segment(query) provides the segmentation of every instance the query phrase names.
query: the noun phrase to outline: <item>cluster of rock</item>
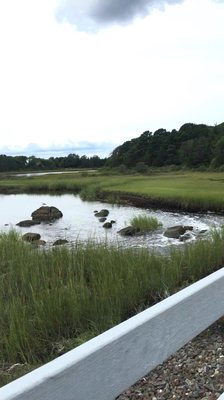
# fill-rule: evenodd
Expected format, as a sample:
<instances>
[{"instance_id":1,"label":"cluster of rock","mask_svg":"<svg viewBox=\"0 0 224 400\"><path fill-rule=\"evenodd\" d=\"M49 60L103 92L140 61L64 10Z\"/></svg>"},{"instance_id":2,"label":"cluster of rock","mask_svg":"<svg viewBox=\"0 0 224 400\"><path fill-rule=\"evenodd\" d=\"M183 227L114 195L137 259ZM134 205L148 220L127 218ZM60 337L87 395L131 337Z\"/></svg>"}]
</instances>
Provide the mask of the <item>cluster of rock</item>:
<instances>
[{"instance_id":1,"label":"cluster of rock","mask_svg":"<svg viewBox=\"0 0 224 400\"><path fill-rule=\"evenodd\" d=\"M168 238L178 239L181 241L185 241L190 239L192 235L188 232L193 230L193 226L176 225L178 226L173 226L166 229L164 233L164 237L165 236ZM113 220L105 222L106 221L109 214L109 212L107 209L103 209L100 211L94 211L94 215L99 218L99 222L104 222L103 227L106 228L112 228L114 222ZM130 225L119 230L118 233L123 236L136 236L140 235L144 233L140 229Z\"/></svg>"},{"instance_id":2,"label":"cluster of rock","mask_svg":"<svg viewBox=\"0 0 224 400\"><path fill-rule=\"evenodd\" d=\"M99 222L104 222L103 227L107 229L113 228L112 227L112 225L116 222L113 220L105 222L107 219L108 214L109 216L109 211L107 209L103 209L99 212L95 210L94 213L95 216L99 218Z\"/></svg>"},{"instance_id":3,"label":"cluster of rock","mask_svg":"<svg viewBox=\"0 0 224 400\"><path fill-rule=\"evenodd\" d=\"M61 211L55 207L53 206L43 206L35 210L31 215L32 219L20 221L20 222L16 224L17 226L24 227L31 227L31 226L40 224L42 222L52 222L62 217L63 217L63 215ZM41 237L39 233L27 232L29 233L26 233L22 236L23 240L36 245L44 245L47 243L43 240L41 240ZM53 246L67 243L69 242L65 239L57 239L53 244Z\"/></svg>"},{"instance_id":4,"label":"cluster of rock","mask_svg":"<svg viewBox=\"0 0 224 400\"><path fill-rule=\"evenodd\" d=\"M189 232L194 230L193 226L177 225L167 228L164 233L163 233L165 237L174 239L178 239L183 242L188 240L192 238L192 236ZM117 232L123 236L135 236L140 235L144 233L138 228L136 228L132 226L128 226L124 228L123 228ZM208 231L207 230L203 230L199 232L199 234L203 234Z\"/></svg>"},{"instance_id":5,"label":"cluster of rock","mask_svg":"<svg viewBox=\"0 0 224 400\"><path fill-rule=\"evenodd\" d=\"M43 206L35 210L31 215L32 219L20 221L17 225L21 227L29 227L40 224L42 222L52 222L64 216L60 210L53 206ZM181 241L185 241L191 238L191 234L189 232L193 230L193 226L178 225L170 227L165 230L164 235L168 238L178 239ZM115 222L114 220L106 221L109 214L109 210L103 209L99 211L94 211L94 215L98 218L99 222L103 223L103 228L108 229L112 228L112 227ZM37 245L45 245L46 243L41 237L39 233L28 232L23 235L24 240ZM118 231L119 234L123 236L132 236L141 235L143 232L138 228L131 226L127 226ZM68 243L67 239L57 239L53 244L53 246L60 245ZM203 233L206 231L202 231L199 233Z\"/></svg>"},{"instance_id":6,"label":"cluster of rock","mask_svg":"<svg viewBox=\"0 0 224 400\"><path fill-rule=\"evenodd\" d=\"M63 215L61 211L55 207L53 206L43 206L35 210L31 215L32 219L30 220L23 220L16 224L17 225L21 227L30 227L34 225L40 224L42 222L48 222L53 221L62 217Z\"/></svg>"}]
</instances>

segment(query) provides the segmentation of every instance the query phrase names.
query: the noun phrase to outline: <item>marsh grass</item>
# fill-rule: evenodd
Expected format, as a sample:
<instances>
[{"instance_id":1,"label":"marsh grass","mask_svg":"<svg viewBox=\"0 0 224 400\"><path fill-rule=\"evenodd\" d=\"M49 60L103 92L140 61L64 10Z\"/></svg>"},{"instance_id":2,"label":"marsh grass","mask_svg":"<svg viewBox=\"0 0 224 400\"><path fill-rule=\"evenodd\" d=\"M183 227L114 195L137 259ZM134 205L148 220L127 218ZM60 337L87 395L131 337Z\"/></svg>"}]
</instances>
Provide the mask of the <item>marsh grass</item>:
<instances>
[{"instance_id":1,"label":"marsh grass","mask_svg":"<svg viewBox=\"0 0 224 400\"><path fill-rule=\"evenodd\" d=\"M144 215L135 216L130 220L130 224L135 228L143 232L148 232L153 231L157 229L162 226L162 222L161 224L156 217L152 217L144 214Z\"/></svg>"},{"instance_id":2,"label":"marsh grass","mask_svg":"<svg viewBox=\"0 0 224 400\"><path fill-rule=\"evenodd\" d=\"M0 179L0 193L38 193L42 192L51 193L57 192L64 193L68 192L77 193L82 192L83 198L95 200L98 195L104 193L119 201L119 193L133 194L151 199L156 202L158 206L169 207L171 204L173 208L188 210L192 208L202 211L210 210L224 212L224 172L202 172L176 171L165 173L154 172L149 175L109 175L102 171L94 174L94 176L90 174L86 175L81 173L38 176L34 177L5 177Z\"/></svg>"},{"instance_id":3,"label":"marsh grass","mask_svg":"<svg viewBox=\"0 0 224 400\"><path fill-rule=\"evenodd\" d=\"M85 244L77 242L70 250L64 246L50 250L39 250L26 243L14 232L0 235L0 364L27 363L32 365L45 362L61 354L58 349L62 347L66 351L87 339L119 323L158 300L172 293L179 288L203 277L221 266L224 258L224 231L215 231L211 240L202 240L190 245L185 246L183 250L171 250L169 255L160 255L153 252L149 253L147 249L134 250L108 246L101 243L97 245L90 242Z\"/></svg>"}]
</instances>

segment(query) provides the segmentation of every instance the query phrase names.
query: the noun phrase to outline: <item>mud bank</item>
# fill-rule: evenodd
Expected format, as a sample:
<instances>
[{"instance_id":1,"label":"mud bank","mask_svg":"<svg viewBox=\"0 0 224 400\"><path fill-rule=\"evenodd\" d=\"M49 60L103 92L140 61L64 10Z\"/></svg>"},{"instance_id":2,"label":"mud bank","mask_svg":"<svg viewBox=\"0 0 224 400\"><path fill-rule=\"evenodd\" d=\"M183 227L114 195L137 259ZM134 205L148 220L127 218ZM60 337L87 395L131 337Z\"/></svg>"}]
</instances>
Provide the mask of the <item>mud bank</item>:
<instances>
[{"instance_id":1,"label":"mud bank","mask_svg":"<svg viewBox=\"0 0 224 400\"><path fill-rule=\"evenodd\" d=\"M209 211L220 215L224 215L224 207L221 208L214 204L209 207L209 210L205 205L198 203L191 203L172 199L152 198L145 196L138 195L130 193L118 192L105 192L100 192L97 197L100 201L111 202L111 198L114 203L132 206L139 208L145 208L160 209L166 211L172 211L194 213L205 213Z\"/></svg>"}]
</instances>

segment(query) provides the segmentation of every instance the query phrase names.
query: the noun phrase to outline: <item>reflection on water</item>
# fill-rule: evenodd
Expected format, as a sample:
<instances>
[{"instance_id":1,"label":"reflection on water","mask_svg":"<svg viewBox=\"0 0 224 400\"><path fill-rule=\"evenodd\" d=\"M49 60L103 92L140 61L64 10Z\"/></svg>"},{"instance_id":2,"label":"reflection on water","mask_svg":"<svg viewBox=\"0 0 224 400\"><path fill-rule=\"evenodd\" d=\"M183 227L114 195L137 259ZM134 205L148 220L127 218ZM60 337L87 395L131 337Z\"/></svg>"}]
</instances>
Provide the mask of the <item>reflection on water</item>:
<instances>
[{"instance_id":1,"label":"reflection on water","mask_svg":"<svg viewBox=\"0 0 224 400\"><path fill-rule=\"evenodd\" d=\"M38 176L59 174L80 173L80 170L69 170L65 171L57 171L39 172L21 173L15 174L12 176L21 177L29 177ZM88 173L91 173L97 171L95 170L88 170Z\"/></svg>"},{"instance_id":2,"label":"reflection on water","mask_svg":"<svg viewBox=\"0 0 224 400\"><path fill-rule=\"evenodd\" d=\"M217 216L212 214L204 215L180 213L167 212L159 210L143 210L128 206L121 206L102 203L97 201L93 202L82 201L79 196L70 194L60 195L32 195L20 194L18 195L0 195L0 206L1 214L0 227L2 231L6 232L13 228L23 234L30 231L40 233L42 239L51 244L58 239L66 239L70 242L74 242L77 240L85 241L89 239L117 244L118 243L130 247L154 247L163 248L170 244L181 244L178 240L165 238L163 234L165 228L176 225L192 225L194 228L192 235L191 240L195 240L198 233L202 230L209 229L212 227L217 227L224 223L224 217ZM116 232L128 224L131 218L143 213L156 217L164 226L154 233L136 237L122 237ZM44 223L28 228L22 228L15 225L20 221L31 218L31 213L44 204L60 208L64 217L52 223ZM116 222L111 229L106 230L94 215L95 210L100 210L106 207L110 212L107 220L115 220Z\"/></svg>"}]
</instances>

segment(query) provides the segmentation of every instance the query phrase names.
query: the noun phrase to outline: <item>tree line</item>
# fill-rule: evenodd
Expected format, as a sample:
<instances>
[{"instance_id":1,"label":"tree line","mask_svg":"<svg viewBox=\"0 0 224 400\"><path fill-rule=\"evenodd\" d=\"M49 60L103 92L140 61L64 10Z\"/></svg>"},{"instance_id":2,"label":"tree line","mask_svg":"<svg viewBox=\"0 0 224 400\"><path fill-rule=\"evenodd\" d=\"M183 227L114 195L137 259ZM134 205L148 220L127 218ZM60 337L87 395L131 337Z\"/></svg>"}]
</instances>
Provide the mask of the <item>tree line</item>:
<instances>
[{"instance_id":1,"label":"tree line","mask_svg":"<svg viewBox=\"0 0 224 400\"><path fill-rule=\"evenodd\" d=\"M68 156L62 157L51 157L47 159L40 158L33 156L28 157L26 156L14 156L0 155L0 171L4 172L13 171L39 170L55 170L59 169L94 168L98 168L104 166L106 161L106 158L101 159L100 157L96 155L89 157L84 155L80 157L78 154L69 154Z\"/></svg>"},{"instance_id":2,"label":"tree line","mask_svg":"<svg viewBox=\"0 0 224 400\"><path fill-rule=\"evenodd\" d=\"M167 131L166 129L160 129L154 132L146 131L139 137L125 142L122 145L115 148L110 156L107 160L106 165L112 167L117 167L122 165L129 168L135 167L140 163L150 167L160 167L173 165L182 167L193 168L197 168L203 166L217 168L224 164L224 123L213 126L208 126L204 124L200 124L186 123L178 130Z\"/></svg>"},{"instance_id":3,"label":"tree line","mask_svg":"<svg viewBox=\"0 0 224 400\"><path fill-rule=\"evenodd\" d=\"M14 156L0 155L0 171L48 170L86 168L96 168L105 167L112 168L116 167L131 168L139 168L139 172L143 172L144 167L161 167L173 165L179 167L193 168L204 167L218 168L224 164L224 123L213 126L208 126L204 124L200 124L186 123L178 130L167 131L166 129L159 129L154 132L146 131L136 138L125 142L114 149L108 158L101 158L96 155L89 157L85 155L81 156L77 154L70 154L64 157L51 157L47 159L30 156Z\"/></svg>"}]
</instances>

